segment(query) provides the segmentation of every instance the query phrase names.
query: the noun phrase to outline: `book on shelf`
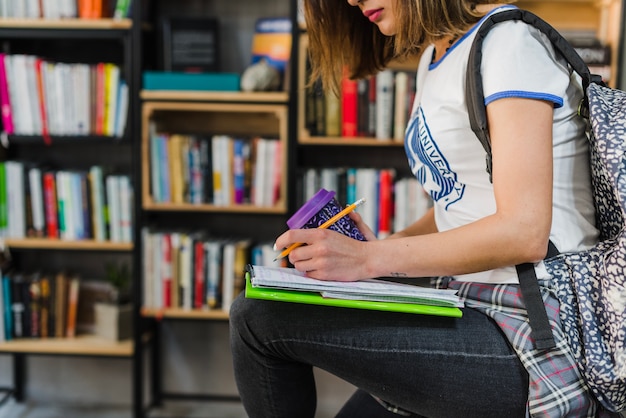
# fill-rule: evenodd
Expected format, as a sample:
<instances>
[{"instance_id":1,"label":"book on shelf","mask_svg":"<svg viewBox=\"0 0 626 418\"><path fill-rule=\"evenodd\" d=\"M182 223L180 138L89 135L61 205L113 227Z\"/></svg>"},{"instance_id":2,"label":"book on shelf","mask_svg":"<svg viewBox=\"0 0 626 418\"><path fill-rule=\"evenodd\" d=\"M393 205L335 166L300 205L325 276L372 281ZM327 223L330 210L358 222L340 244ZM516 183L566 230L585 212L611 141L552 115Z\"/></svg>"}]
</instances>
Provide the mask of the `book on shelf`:
<instances>
[{"instance_id":1,"label":"book on shelf","mask_svg":"<svg viewBox=\"0 0 626 418\"><path fill-rule=\"evenodd\" d=\"M2 276L0 276L0 280L2 281L3 299L3 320L4 324L5 340L11 340L13 337L12 298L11 297L11 282L8 275L3 272Z\"/></svg>"},{"instance_id":2,"label":"book on shelf","mask_svg":"<svg viewBox=\"0 0 626 418\"><path fill-rule=\"evenodd\" d=\"M96 281L82 282L78 276L62 272L51 274L35 272L27 274L19 271L10 271L0 275L0 296L1 300L0 321L4 331L0 336L0 341L22 338L35 339L58 338L72 338L81 333L92 333L94 322L93 304L97 301L103 301L109 295L110 287L107 283Z\"/></svg>"},{"instance_id":3,"label":"book on shelf","mask_svg":"<svg viewBox=\"0 0 626 418\"><path fill-rule=\"evenodd\" d=\"M370 90L369 92L370 84L370 78L362 79L357 80L357 136L364 137L373 136L373 131L370 131L370 125L369 121L370 117L369 112Z\"/></svg>"},{"instance_id":4,"label":"book on shelf","mask_svg":"<svg viewBox=\"0 0 626 418\"><path fill-rule=\"evenodd\" d=\"M328 136L334 136L338 137L342 135L342 119L343 115L342 98L338 96L332 91L326 91L324 97L319 99L322 103L318 106L324 110L325 114L321 119L320 123L324 123L324 129L319 133Z\"/></svg>"},{"instance_id":5,"label":"book on shelf","mask_svg":"<svg viewBox=\"0 0 626 418\"><path fill-rule=\"evenodd\" d=\"M0 52L0 111L1 113L3 130L8 134L13 134L14 130L13 123L13 118L11 110L11 104L9 96L9 87L7 77L7 71L5 62L6 54Z\"/></svg>"},{"instance_id":6,"label":"book on shelf","mask_svg":"<svg viewBox=\"0 0 626 418\"><path fill-rule=\"evenodd\" d=\"M394 89L394 74L392 70L384 70L376 74L376 138L380 140L387 140L392 137L393 121L393 109L394 101L393 97Z\"/></svg>"},{"instance_id":7,"label":"book on shelf","mask_svg":"<svg viewBox=\"0 0 626 418\"><path fill-rule=\"evenodd\" d=\"M356 137L358 133L358 81L350 79L345 74L341 83L341 135L345 137Z\"/></svg>"},{"instance_id":8,"label":"book on shelf","mask_svg":"<svg viewBox=\"0 0 626 418\"><path fill-rule=\"evenodd\" d=\"M8 234L8 211L7 194L6 171L6 166L4 161L0 161L0 238L5 238Z\"/></svg>"},{"instance_id":9,"label":"book on shelf","mask_svg":"<svg viewBox=\"0 0 626 418\"><path fill-rule=\"evenodd\" d=\"M280 81L279 85L281 90L286 90L289 73L289 60L291 53L292 36L291 29L291 19L287 17L268 17L256 19L255 27L252 41L251 54L251 64L255 64L264 59L271 66L277 69L280 75Z\"/></svg>"},{"instance_id":10,"label":"book on shelf","mask_svg":"<svg viewBox=\"0 0 626 418\"><path fill-rule=\"evenodd\" d=\"M125 81L120 78L120 68L114 63L99 63L95 64L51 62L38 56L21 54L1 54L0 59L0 82L6 86L0 89L0 102L2 106L3 124L7 133L22 135L40 135L49 141L50 135L87 135L91 134L118 137L123 135L127 121L129 92Z\"/></svg>"},{"instance_id":11,"label":"book on shelf","mask_svg":"<svg viewBox=\"0 0 626 418\"><path fill-rule=\"evenodd\" d=\"M244 288L243 272L255 253L256 262L267 262L272 265L284 265L283 261L276 263L271 261L275 256L271 244L254 242L247 238L225 238L213 237L203 232L169 231L155 231L148 228L142 229L144 273L143 280L143 303L145 307L156 309L177 308L189 310L228 310L233 300Z\"/></svg>"},{"instance_id":12,"label":"book on shelf","mask_svg":"<svg viewBox=\"0 0 626 418\"><path fill-rule=\"evenodd\" d=\"M118 19L128 17L132 1L130 0L18 0L0 0L0 18L57 19L69 19L73 18L88 19L92 19L109 18L113 17Z\"/></svg>"},{"instance_id":13,"label":"book on shelf","mask_svg":"<svg viewBox=\"0 0 626 418\"><path fill-rule=\"evenodd\" d=\"M349 282L319 280L307 277L306 274L293 268L249 265L247 269L249 276L249 284L246 288L246 297L291 302L316 304L364 309L383 310L459 317L462 313L459 308L464 305L453 289L437 289L386 280L383 278ZM429 279L415 278L416 282Z\"/></svg>"},{"instance_id":14,"label":"book on shelf","mask_svg":"<svg viewBox=\"0 0 626 418\"><path fill-rule=\"evenodd\" d=\"M5 321L5 304L4 291L3 276L1 266L0 269L0 344L10 339L11 337L7 338L6 333L7 333Z\"/></svg>"},{"instance_id":15,"label":"book on shelf","mask_svg":"<svg viewBox=\"0 0 626 418\"><path fill-rule=\"evenodd\" d=\"M143 74L143 85L146 90L164 90L187 91L240 91L241 76L236 73L218 72L191 73L176 71L145 71Z\"/></svg>"},{"instance_id":16,"label":"book on shelf","mask_svg":"<svg viewBox=\"0 0 626 418\"><path fill-rule=\"evenodd\" d=\"M407 72L401 71L395 72L394 81L394 96L393 129L393 139L397 141L403 141L409 115L409 105L407 97L409 90L409 76Z\"/></svg>"},{"instance_id":17,"label":"book on shelf","mask_svg":"<svg viewBox=\"0 0 626 418\"><path fill-rule=\"evenodd\" d=\"M359 212L375 234L381 237L402 230L425 214L431 205L432 201L415 177L398 176L392 168L384 168L376 169L364 167L323 167L319 168L307 167L298 171L296 182L296 203L301 205L312 197L314 193L322 187L328 190L336 190L338 202L349 204L361 197L368 196L366 204L359 208Z\"/></svg>"}]
</instances>

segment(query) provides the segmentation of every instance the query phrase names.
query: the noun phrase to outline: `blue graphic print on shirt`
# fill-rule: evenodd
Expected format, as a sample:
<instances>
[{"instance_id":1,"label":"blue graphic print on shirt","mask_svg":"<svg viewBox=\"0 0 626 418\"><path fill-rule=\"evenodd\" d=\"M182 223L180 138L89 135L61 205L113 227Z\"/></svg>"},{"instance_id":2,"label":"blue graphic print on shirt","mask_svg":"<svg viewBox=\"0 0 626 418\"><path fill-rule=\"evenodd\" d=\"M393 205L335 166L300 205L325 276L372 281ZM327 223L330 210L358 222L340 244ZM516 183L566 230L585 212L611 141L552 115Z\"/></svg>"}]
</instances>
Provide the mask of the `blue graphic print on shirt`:
<instances>
[{"instance_id":1,"label":"blue graphic print on shirt","mask_svg":"<svg viewBox=\"0 0 626 418\"><path fill-rule=\"evenodd\" d=\"M446 210L452 204L460 200L464 193L465 185L457 181L457 174L451 170L448 162L433 139L424 117L423 109L419 106L416 116L412 118L408 127L405 145L411 169L418 180L434 201L442 203ZM419 159L420 165L415 158Z\"/></svg>"}]
</instances>

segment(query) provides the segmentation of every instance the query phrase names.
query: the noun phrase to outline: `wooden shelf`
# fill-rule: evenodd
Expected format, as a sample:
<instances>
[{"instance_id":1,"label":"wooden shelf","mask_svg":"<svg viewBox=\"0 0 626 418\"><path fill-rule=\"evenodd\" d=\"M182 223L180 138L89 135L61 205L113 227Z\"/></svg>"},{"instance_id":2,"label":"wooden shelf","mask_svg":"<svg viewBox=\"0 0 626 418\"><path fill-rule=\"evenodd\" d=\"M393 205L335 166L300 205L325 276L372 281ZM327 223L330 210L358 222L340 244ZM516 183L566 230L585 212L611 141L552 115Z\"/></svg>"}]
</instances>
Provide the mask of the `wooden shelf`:
<instances>
[{"instance_id":1,"label":"wooden shelf","mask_svg":"<svg viewBox=\"0 0 626 418\"><path fill-rule=\"evenodd\" d=\"M132 340L127 340L119 342L110 341L94 335L80 335L74 338L27 339L18 339L0 343L0 353L20 353L43 354L57 354L78 355L99 356L130 357L133 352L133 345Z\"/></svg>"},{"instance_id":2,"label":"wooden shelf","mask_svg":"<svg viewBox=\"0 0 626 418\"><path fill-rule=\"evenodd\" d=\"M158 211L174 211L197 212L220 212L262 214L283 214L286 212L286 208L284 204L274 207L263 207L247 204L220 206L209 204L169 203L153 203L148 196L142 205L145 210Z\"/></svg>"},{"instance_id":3,"label":"wooden shelf","mask_svg":"<svg viewBox=\"0 0 626 418\"><path fill-rule=\"evenodd\" d=\"M2 18L0 21L0 28L33 29L92 29L96 30L121 29L130 29L132 26L132 19L33 19L11 18Z\"/></svg>"},{"instance_id":4,"label":"wooden shelf","mask_svg":"<svg viewBox=\"0 0 626 418\"><path fill-rule=\"evenodd\" d=\"M144 307L141 311L142 316L147 317L160 318L183 319L215 320L227 320L229 317L229 313L222 310L200 310L196 309L190 310L175 308L162 309L148 308Z\"/></svg>"},{"instance_id":5,"label":"wooden shelf","mask_svg":"<svg viewBox=\"0 0 626 418\"><path fill-rule=\"evenodd\" d=\"M229 92L207 91L184 91L146 90L142 90L139 95L143 100L164 101L187 101L226 102L259 103L286 103L289 98L288 92Z\"/></svg>"},{"instance_id":6,"label":"wooden shelf","mask_svg":"<svg viewBox=\"0 0 626 418\"><path fill-rule=\"evenodd\" d=\"M254 103L250 102L236 103L230 101L226 103L163 101L150 100L142 104L142 146L141 159L143 190L141 202L144 209L151 210L174 211L253 213L284 214L287 209L287 190L286 186L288 137L287 130L288 109L285 104L271 103ZM249 205L238 205L218 206L210 204L170 203L155 203L151 195L150 144L150 126L153 122L157 132L193 133L198 134L207 132L211 134L218 133L229 135L255 136L275 138L282 142L281 171L283 175L280 185L279 199L273 207L264 207Z\"/></svg>"},{"instance_id":7,"label":"wooden shelf","mask_svg":"<svg viewBox=\"0 0 626 418\"><path fill-rule=\"evenodd\" d=\"M403 147L404 145L403 141L387 140L379 140L375 138L365 137L300 137L298 141L300 145L314 145L337 146L361 146L384 147Z\"/></svg>"},{"instance_id":8,"label":"wooden shelf","mask_svg":"<svg viewBox=\"0 0 626 418\"><path fill-rule=\"evenodd\" d=\"M86 240L73 241L56 239L36 238L26 238L24 239L5 239L4 244L9 248L32 249L68 250L103 251L131 251L133 248L133 243L104 241Z\"/></svg>"}]
</instances>

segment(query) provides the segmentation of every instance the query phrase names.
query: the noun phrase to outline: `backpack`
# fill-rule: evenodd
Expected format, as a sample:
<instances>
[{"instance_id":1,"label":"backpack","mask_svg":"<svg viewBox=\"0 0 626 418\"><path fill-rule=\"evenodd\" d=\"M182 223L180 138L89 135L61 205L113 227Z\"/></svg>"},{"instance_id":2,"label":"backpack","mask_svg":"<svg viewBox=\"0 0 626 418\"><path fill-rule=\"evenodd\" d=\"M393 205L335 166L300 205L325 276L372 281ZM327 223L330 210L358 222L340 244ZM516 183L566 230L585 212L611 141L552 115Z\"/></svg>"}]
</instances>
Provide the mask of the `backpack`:
<instances>
[{"instance_id":1,"label":"backpack","mask_svg":"<svg viewBox=\"0 0 626 418\"><path fill-rule=\"evenodd\" d=\"M510 20L520 20L539 29L550 39L555 49L566 59L573 70L581 76L585 95L578 113L587 119L593 194L596 213L596 226L600 232L599 243L589 250L570 253L560 253L551 242L544 263L551 276L560 305L559 315L569 344L584 379L599 402L608 410L617 412L626 408L626 150L626 92L606 87L599 76L592 75L587 66L574 49L553 27L531 12L516 8L493 14L484 21L478 31L469 56L466 78L466 96L471 126L485 149L487 170L491 180L491 151L480 71L482 41L491 27L500 22ZM529 263L516 266L522 295L527 309L536 349L549 349L555 346L533 266Z\"/></svg>"}]
</instances>

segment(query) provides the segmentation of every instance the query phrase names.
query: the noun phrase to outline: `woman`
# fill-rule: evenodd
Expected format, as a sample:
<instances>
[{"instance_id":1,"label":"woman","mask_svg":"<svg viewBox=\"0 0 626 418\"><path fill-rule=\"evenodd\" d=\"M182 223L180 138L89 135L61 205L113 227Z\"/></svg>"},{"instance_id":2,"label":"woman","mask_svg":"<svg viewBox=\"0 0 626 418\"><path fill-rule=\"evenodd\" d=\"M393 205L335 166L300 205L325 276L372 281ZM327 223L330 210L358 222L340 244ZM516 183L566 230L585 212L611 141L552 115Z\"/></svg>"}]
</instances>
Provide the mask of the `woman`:
<instances>
[{"instance_id":1,"label":"woman","mask_svg":"<svg viewBox=\"0 0 626 418\"><path fill-rule=\"evenodd\" d=\"M296 268L317 279L350 281L385 276L410 278L439 277L458 292L467 304L460 319L378 312L238 299L231 309L231 342L237 385L249 417L313 417L316 403L312 366L319 367L360 388L338 415L344 417L403 415L430 417L594 417L601 411L588 392L569 353L558 320L558 304L549 291L549 279L542 262L551 239L561 251L582 250L597 241L583 122L575 114L583 93L579 82L540 32L521 22L502 22L490 31L483 44L482 71L493 157L493 184L485 170L484 150L469 126L464 83L470 45L485 16L515 6L451 0L304 0L314 78L321 78L327 88L337 89L344 65L355 79L373 75L394 58L420 55L416 97L404 144L411 169L435 202L432 210L412 225L380 241L356 213L351 215L369 241L356 241L329 230L289 230L275 240L278 250L297 242L307 243L291 252L288 259ZM527 317L520 296L515 264L534 262L558 348L548 351L536 350L528 333Z\"/></svg>"}]
</instances>

